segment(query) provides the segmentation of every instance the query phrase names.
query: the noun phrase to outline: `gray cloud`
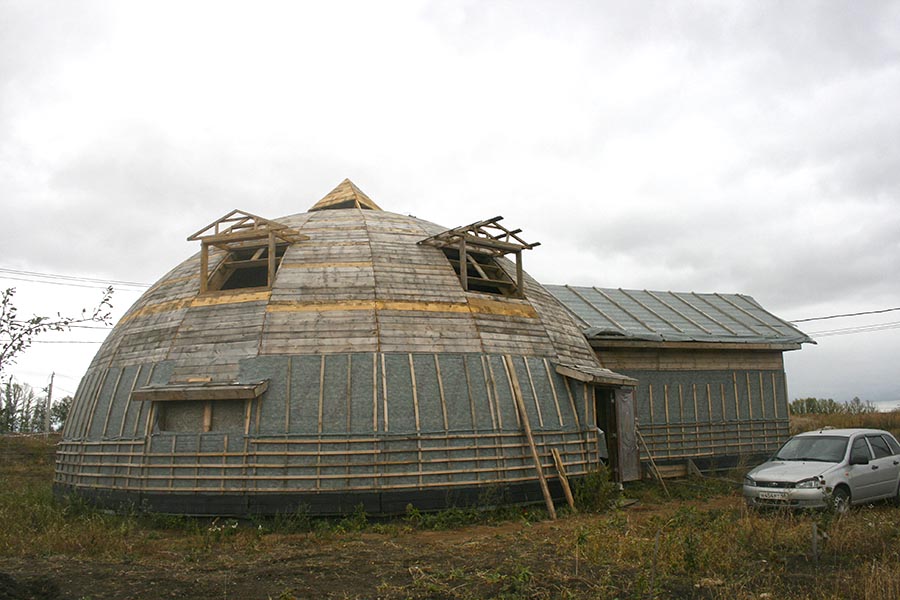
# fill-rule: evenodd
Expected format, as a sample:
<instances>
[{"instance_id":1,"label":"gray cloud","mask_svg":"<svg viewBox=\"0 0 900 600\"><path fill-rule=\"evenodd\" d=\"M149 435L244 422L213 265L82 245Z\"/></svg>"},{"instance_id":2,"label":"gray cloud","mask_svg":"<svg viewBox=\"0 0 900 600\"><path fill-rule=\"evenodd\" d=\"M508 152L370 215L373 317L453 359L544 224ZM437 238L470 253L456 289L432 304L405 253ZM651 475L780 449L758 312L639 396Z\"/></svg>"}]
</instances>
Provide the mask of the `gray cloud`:
<instances>
[{"instance_id":1,"label":"gray cloud","mask_svg":"<svg viewBox=\"0 0 900 600\"><path fill-rule=\"evenodd\" d=\"M152 282L196 249L183 238L234 207L271 217L301 212L348 176L385 208L452 226L499 214L544 245L527 258L526 267L544 282L748 293L787 318L898 303L900 262L900 117L893 105L900 94L900 5L890 2L624 3L620 2L412 2L399 4L269 5L259 10L226 3L140 4L0 2L0 193L7 228L0 245L6 266ZM816 359L830 367L866 346L845 335L796 360L800 389L815 389ZM868 354L870 368L896 380L883 355ZM897 388L884 385L871 392L885 398ZM879 344L897 343L887 331Z\"/></svg>"}]
</instances>

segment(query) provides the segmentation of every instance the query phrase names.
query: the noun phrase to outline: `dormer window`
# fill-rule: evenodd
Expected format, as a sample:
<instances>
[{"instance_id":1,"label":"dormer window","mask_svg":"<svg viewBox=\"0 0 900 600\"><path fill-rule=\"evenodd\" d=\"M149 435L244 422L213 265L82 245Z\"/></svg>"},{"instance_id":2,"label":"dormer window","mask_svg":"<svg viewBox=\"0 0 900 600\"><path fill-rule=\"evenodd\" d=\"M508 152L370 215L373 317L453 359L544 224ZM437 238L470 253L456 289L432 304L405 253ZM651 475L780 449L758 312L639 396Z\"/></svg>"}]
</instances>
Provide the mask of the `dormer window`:
<instances>
[{"instance_id":1,"label":"dormer window","mask_svg":"<svg viewBox=\"0 0 900 600\"><path fill-rule=\"evenodd\" d=\"M209 276L207 288L208 291L261 287L271 287L268 276L269 249L267 245L261 248L253 247L235 249L227 254ZM275 268L276 273L283 256L290 244L282 243L276 245L275 257L276 261Z\"/></svg>"},{"instance_id":2,"label":"dormer window","mask_svg":"<svg viewBox=\"0 0 900 600\"><path fill-rule=\"evenodd\" d=\"M515 297L524 297L524 282L521 255L522 251L536 247L541 243L528 244L518 236L522 229L510 230L499 224L503 217L497 217L448 230L420 241L419 244L430 245L440 248L448 259L456 272L465 291L473 291ZM516 275L515 282L498 263L495 258L512 253L515 257Z\"/></svg>"},{"instance_id":3,"label":"dormer window","mask_svg":"<svg viewBox=\"0 0 900 600\"><path fill-rule=\"evenodd\" d=\"M507 296L514 296L517 289L516 285L491 255L467 251L466 256L467 265L465 278L462 275L462 264L459 249L446 247L441 249L459 277L461 282L465 279L467 291L474 291Z\"/></svg>"},{"instance_id":4,"label":"dormer window","mask_svg":"<svg viewBox=\"0 0 900 600\"><path fill-rule=\"evenodd\" d=\"M238 210L234 210L191 236L187 241L201 241L200 272L200 293L250 288L271 288L278 268L287 249L291 244L309 238L284 225ZM210 246L225 253L210 273Z\"/></svg>"}]
</instances>

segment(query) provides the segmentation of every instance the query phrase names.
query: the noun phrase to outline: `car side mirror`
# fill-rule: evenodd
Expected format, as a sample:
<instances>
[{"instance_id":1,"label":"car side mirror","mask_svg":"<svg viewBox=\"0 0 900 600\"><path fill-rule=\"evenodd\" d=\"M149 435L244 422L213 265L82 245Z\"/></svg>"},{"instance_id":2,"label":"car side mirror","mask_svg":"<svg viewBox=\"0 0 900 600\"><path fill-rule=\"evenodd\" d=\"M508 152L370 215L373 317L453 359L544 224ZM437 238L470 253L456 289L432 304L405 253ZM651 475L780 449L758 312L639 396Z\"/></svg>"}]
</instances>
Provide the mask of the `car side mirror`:
<instances>
[{"instance_id":1,"label":"car side mirror","mask_svg":"<svg viewBox=\"0 0 900 600\"><path fill-rule=\"evenodd\" d=\"M851 456L849 463L851 465L865 465L869 464L869 458L864 456L857 455L855 456Z\"/></svg>"}]
</instances>

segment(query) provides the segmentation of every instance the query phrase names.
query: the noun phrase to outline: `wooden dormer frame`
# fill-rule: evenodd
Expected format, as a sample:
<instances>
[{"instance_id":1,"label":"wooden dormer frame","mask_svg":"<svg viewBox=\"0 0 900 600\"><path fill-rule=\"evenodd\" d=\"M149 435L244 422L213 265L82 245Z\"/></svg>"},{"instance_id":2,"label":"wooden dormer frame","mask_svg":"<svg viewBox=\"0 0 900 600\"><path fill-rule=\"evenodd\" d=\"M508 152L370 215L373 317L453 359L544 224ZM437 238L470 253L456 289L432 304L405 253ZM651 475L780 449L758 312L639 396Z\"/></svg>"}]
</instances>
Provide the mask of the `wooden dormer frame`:
<instances>
[{"instance_id":1,"label":"wooden dormer frame","mask_svg":"<svg viewBox=\"0 0 900 600\"><path fill-rule=\"evenodd\" d=\"M504 217L497 216L492 218L447 230L420 241L419 244L434 246L446 251L451 250L458 252L458 258L448 257L458 274L464 291L470 291L470 276L468 272L470 266L479 275L473 279L510 296L519 297L524 296L524 275L522 265L522 250L528 250L540 245L540 243L527 243L519 236L521 229L510 230L499 223ZM490 277L484 270L485 265L472 254L493 257L515 254L516 276L515 282L509 282ZM498 271L503 271L497 266Z\"/></svg>"},{"instance_id":2,"label":"wooden dormer frame","mask_svg":"<svg viewBox=\"0 0 900 600\"><path fill-rule=\"evenodd\" d=\"M266 288L272 288L279 260L278 253L279 249L310 238L285 225L236 209L188 237L188 241L201 241L200 272L200 294L208 292L211 286L217 290L236 269L267 266L267 278ZM211 245L226 252L225 258L211 274L209 270L209 249ZM233 259L236 251L254 251L250 259ZM217 279L223 280L215 285Z\"/></svg>"}]
</instances>

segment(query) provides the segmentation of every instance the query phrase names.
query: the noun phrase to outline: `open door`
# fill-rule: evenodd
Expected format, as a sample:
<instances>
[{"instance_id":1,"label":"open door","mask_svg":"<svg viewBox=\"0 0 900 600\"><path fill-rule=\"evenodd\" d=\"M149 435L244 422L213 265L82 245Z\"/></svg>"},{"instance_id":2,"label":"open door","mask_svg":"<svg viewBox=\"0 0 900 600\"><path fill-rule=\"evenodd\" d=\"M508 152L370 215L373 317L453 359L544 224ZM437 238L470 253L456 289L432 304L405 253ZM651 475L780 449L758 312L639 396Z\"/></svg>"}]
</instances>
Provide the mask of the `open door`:
<instances>
[{"instance_id":1,"label":"open door","mask_svg":"<svg viewBox=\"0 0 900 600\"><path fill-rule=\"evenodd\" d=\"M641 478L640 458L637 438L633 388L628 388L619 388L615 390L615 404L618 429L617 440L618 444L619 470L621 481L633 481Z\"/></svg>"},{"instance_id":2,"label":"open door","mask_svg":"<svg viewBox=\"0 0 900 600\"><path fill-rule=\"evenodd\" d=\"M596 426L604 432L609 466L615 481L622 482L640 479L640 464L635 427L633 392L631 388L602 387L594 386Z\"/></svg>"}]
</instances>

